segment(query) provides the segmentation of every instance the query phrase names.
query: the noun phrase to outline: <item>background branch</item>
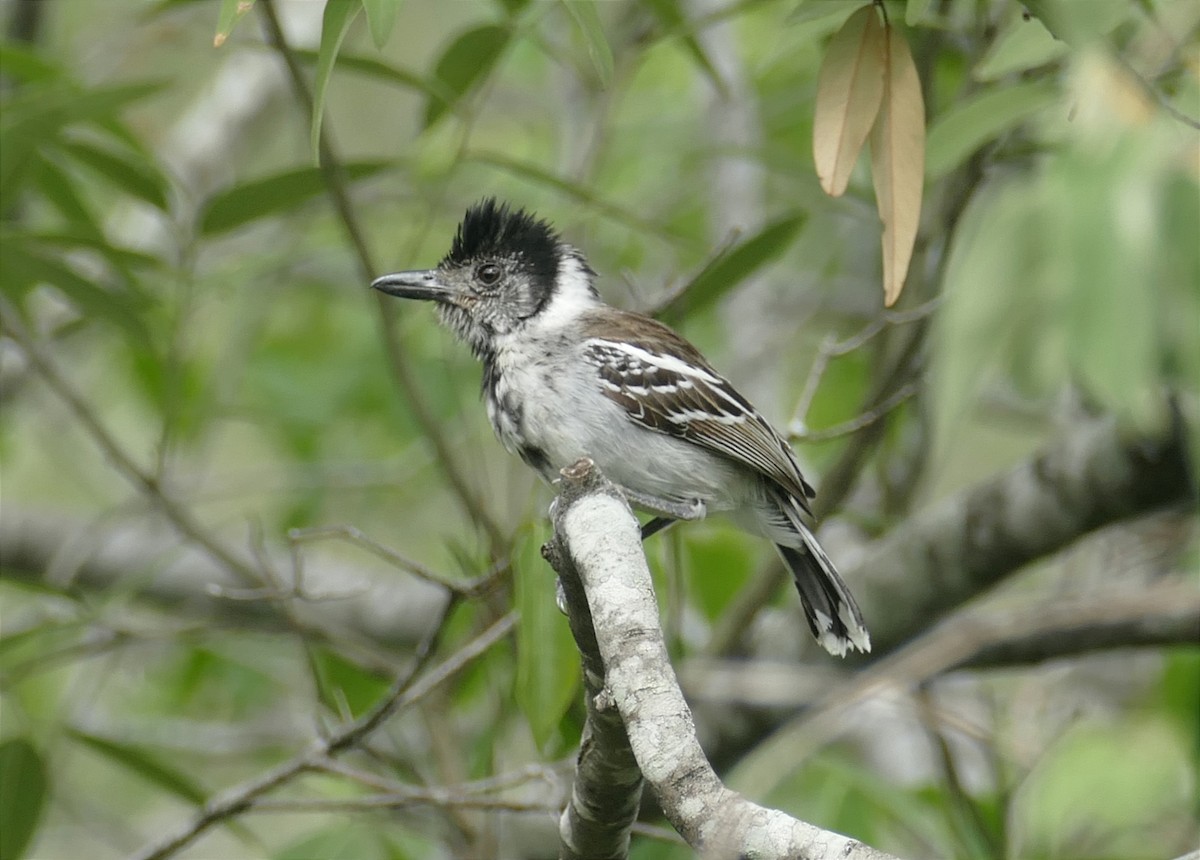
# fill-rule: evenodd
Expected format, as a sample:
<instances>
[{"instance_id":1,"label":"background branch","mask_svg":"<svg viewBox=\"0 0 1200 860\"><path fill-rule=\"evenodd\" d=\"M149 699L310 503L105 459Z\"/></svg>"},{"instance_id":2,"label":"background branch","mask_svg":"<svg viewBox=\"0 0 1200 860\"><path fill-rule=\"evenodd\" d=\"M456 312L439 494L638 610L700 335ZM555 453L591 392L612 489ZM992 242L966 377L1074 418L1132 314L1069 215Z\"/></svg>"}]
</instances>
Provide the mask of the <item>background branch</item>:
<instances>
[{"instance_id":1,"label":"background branch","mask_svg":"<svg viewBox=\"0 0 1200 860\"><path fill-rule=\"evenodd\" d=\"M929 679L958 668L1001 665L995 661L1004 655L1051 659L1058 655L1046 649L1037 657L1035 648L1060 643L1077 630L1104 647L1123 647L1144 642L1155 645L1194 643L1200 623L1200 598L1190 584L1163 585L1141 598L1130 597L1127 616L1092 602L1068 601L1049 607L1045 616L1028 611L1001 613L968 613L946 620L842 682L834 684L810 706L779 726L740 760L730 779L737 784L772 788L814 754L846 733L853 724L852 711L858 706L873 700L885 700L905 696ZM1114 632L1136 628L1135 640L1113 640ZM1139 611L1158 620L1138 625L1131 616ZM1080 651L1069 647L1062 656L1076 656ZM1072 616L1082 610L1084 618Z\"/></svg>"},{"instance_id":2,"label":"background branch","mask_svg":"<svg viewBox=\"0 0 1200 860\"><path fill-rule=\"evenodd\" d=\"M1127 438L1111 420L1080 424L1048 449L1004 475L972 487L911 519L904 528L868 547L846 573L866 611L879 652L921 630L930 611L946 612L1012 574L1033 559L1058 551L1093 530L1191 498L1180 425L1166 428L1156 437ZM60 516L6 507L0 522L0 550L6 577L45 585L103 591L128 583L131 572L148 572L137 593L150 602L191 615L240 626L286 629L286 622L270 601L234 601L223 598L210 587L230 588L239 582L202 554L179 549L173 538L145 524L84 527L83 523ZM347 635L388 650L407 649L422 638L447 596L442 589L411 578L397 580L362 569L320 564L305 573L309 592L344 595L339 599L296 603L297 617L312 628L337 636ZM806 648L797 635L789 645ZM1077 498L1083 507L1068 505Z\"/></svg>"},{"instance_id":3,"label":"background branch","mask_svg":"<svg viewBox=\"0 0 1200 860\"><path fill-rule=\"evenodd\" d=\"M16 508L6 501L0 523L0 578L70 593L106 594L130 591L149 605L212 625L248 630L281 631L293 628L275 600L235 600L223 595L245 584L204 552L180 545L176 535L146 519L90 522L56 513ZM448 599L446 590L414 577L390 575L365 567L323 562L306 566L303 589L318 600L294 599L291 611L308 636L340 642L358 642L382 653L408 653L431 630ZM273 566L286 587L294 585L286 552L272 552Z\"/></svg>"},{"instance_id":4,"label":"background branch","mask_svg":"<svg viewBox=\"0 0 1200 860\"><path fill-rule=\"evenodd\" d=\"M246 586L257 586L263 583L263 575L218 539L194 517L190 509L168 492L156 477L139 466L114 435L104 426L91 406L60 371L51 356L24 324L18 311L5 297L0 296L0 315L3 319L3 328L19 345L30 363L54 393L68 408L119 474L145 496L183 538L199 547L222 568Z\"/></svg>"},{"instance_id":5,"label":"background branch","mask_svg":"<svg viewBox=\"0 0 1200 860\"><path fill-rule=\"evenodd\" d=\"M1177 417L1154 434L1129 436L1111 418L1080 423L1044 451L1007 474L965 490L908 519L904 526L872 545L862 559L845 572L860 601L875 646L882 654L949 610L994 585L1033 560L1061 550L1081 536L1114 522L1195 499L1189 476L1183 419Z\"/></svg>"},{"instance_id":6,"label":"background branch","mask_svg":"<svg viewBox=\"0 0 1200 860\"><path fill-rule=\"evenodd\" d=\"M305 772L320 768L326 760L360 744L371 733L397 712L418 702L509 633L515 624L515 615L509 614L496 622L441 664L418 678L417 674L433 649L435 640L445 621L445 614L426 646L420 650L409 667L397 677L387 695L359 719L346 724L326 737L314 742L309 749L263 774L213 797L192 821L181 829L135 855L136 860L165 860L184 848L213 826L250 810L260 797L293 780Z\"/></svg>"},{"instance_id":7,"label":"background branch","mask_svg":"<svg viewBox=\"0 0 1200 860\"><path fill-rule=\"evenodd\" d=\"M937 672L942 673L968 668L1010 668L1116 649L1200 645L1200 593L1190 582L1166 582L1137 590L1111 587L1102 592L1005 606L963 610L921 637L936 637L941 655ZM824 698L850 678L851 674L831 663L828 667L769 660L722 660L695 658L684 661L678 673L690 700L762 708L800 709Z\"/></svg>"}]
</instances>

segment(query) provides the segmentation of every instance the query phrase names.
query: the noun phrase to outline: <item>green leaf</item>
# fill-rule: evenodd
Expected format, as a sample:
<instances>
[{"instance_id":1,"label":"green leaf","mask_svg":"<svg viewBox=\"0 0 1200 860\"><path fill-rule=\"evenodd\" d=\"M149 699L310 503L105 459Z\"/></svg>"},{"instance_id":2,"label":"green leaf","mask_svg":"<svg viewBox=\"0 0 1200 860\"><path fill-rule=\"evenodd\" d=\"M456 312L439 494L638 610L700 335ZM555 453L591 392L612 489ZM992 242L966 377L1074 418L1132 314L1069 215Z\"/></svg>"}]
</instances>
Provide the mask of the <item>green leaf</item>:
<instances>
[{"instance_id":1,"label":"green leaf","mask_svg":"<svg viewBox=\"0 0 1200 860\"><path fill-rule=\"evenodd\" d=\"M46 621L31 627L0 635L0 670L8 671L12 665L34 658L42 657L61 648L65 648L79 641L87 625L82 621L74 619L60 622Z\"/></svg>"},{"instance_id":2,"label":"green leaf","mask_svg":"<svg viewBox=\"0 0 1200 860\"><path fill-rule=\"evenodd\" d=\"M376 832L368 825L359 823L337 823L310 833L291 843L272 855L272 860L346 860L385 860L388 856L386 848Z\"/></svg>"},{"instance_id":3,"label":"green leaf","mask_svg":"<svg viewBox=\"0 0 1200 860\"><path fill-rule=\"evenodd\" d=\"M376 48L382 49L394 27L401 0L361 0L367 19L368 28Z\"/></svg>"},{"instance_id":4,"label":"green leaf","mask_svg":"<svg viewBox=\"0 0 1200 860\"><path fill-rule=\"evenodd\" d=\"M63 128L70 125L96 122L111 131L107 122L124 106L158 91L161 87L156 83L142 83L82 91L72 87L38 88L32 87L21 91L20 96L9 100L0 114L0 200L7 206L28 176L33 154L44 152L56 145Z\"/></svg>"},{"instance_id":5,"label":"green leaf","mask_svg":"<svg viewBox=\"0 0 1200 860\"><path fill-rule=\"evenodd\" d=\"M320 646L313 649L313 656L319 695L323 704L336 714L340 714L348 707L352 717L357 718L377 702L388 690L388 682L370 671L344 657L332 649L324 646Z\"/></svg>"},{"instance_id":6,"label":"green leaf","mask_svg":"<svg viewBox=\"0 0 1200 860\"><path fill-rule=\"evenodd\" d=\"M165 179L152 163L85 142L75 141L65 141L62 145L63 150L130 195L138 198L163 211L168 208L168 187Z\"/></svg>"},{"instance_id":7,"label":"green leaf","mask_svg":"<svg viewBox=\"0 0 1200 860\"><path fill-rule=\"evenodd\" d=\"M509 18L516 18L522 10L528 5L529 0L497 0L497 3Z\"/></svg>"},{"instance_id":8,"label":"green leaf","mask_svg":"<svg viewBox=\"0 0 1200 860\"><path fill-rule=\"evenodd\" d=\"M924 22L929 13L929 10L932 4L932 0L906 0L905 7L905 22L907 26L912 27Z\"/></svg>"},{"instance_id":9,"label":"green leaf","mask_svg":"<svg viewBox=\"0 0 1200 860\"><path fill-rule=\"evenodd\" d=\"M241 659L249 656L239 652L239 646L234 645L229 648L231 654L204 647L187 648L178 653L170 665L163 668L161 675L151 679L174 710L188 713L190 717L200 720L208 718L236 721L249 719L266 708L286 683L262 668Z\"/></svg>"},{"instance_id":10,"label":"green leaf","mask_svg":"<svg viewBox=\"0 0 1200 860\"><path fill-rule=\"evenodd\" d=\"M650 10L658 19L667 37L676 36L682 40L684 47L693 60L710 80L719 93L727 94L728 90L727 85L696 37L680 6L679 0L648 0L647 4Z\"/></svg>"},{"instance_id":11,"label":"green leaf","mask_svg":"<svg viewBox=\"0 0 1200 860\"><path fill-rule=\"evenodd\" d=\"M241 19L252 7L255 0L222 0L219 12L218 21L213 43L213 47L221 47Z\"/></svg>"},{"instance_id":12,"label":"green leaf","mask_svg":"<svg viewBox=\"0 0 1200 860\"><path fill-rule=\"evenodd\" d=\"M688 315L712 304L767 263L777 257L790 245L807 217L804 213L796 213L776 221L713 260L658 312L657 316L665 322L676 323Z\"/></svg>"},{"instance_id":13,"label":"green leaf","mask_svg":"<svg viewBox=\"0 0 1200 860\"><path fill-rule=\"evenodd\" d=\"M449 110L455 107L470 90L487 77L498 61L510 38L510 33L506 28L488 24L463 32L448 46L435 63L432 77L445 89L446 97L431 95L426 104L424 125L427 129L434 124Z\"/></svg>"},{"instance_id":14,"label":"green leaf","mask_svg":"<svg viewBox=\"0 0 1200 860\"><path fill-rule=\"evenodd\" d=\"M122 109L133 102L142 100L163 90L166 84L156 81L146 81L136 83L117 85L111 87L64 92L51 98L43 108L46 113L51 114L64 124L75 122L97 121L114 116Z\"/></svg>"},{"instance_id":15,"label":"green leaf","mask_svg":"<svg viewBox=\"0 0 1200 860\"><path fill-rule=\"evenodd\" d=\"M966 209L957 228L947 264L945 282L956 286L946 291L945 303L933 321L935 342L930 377L933 383L934 446L945 452L961 438L958 432L995 364L1004 356L1018 352L1011 347L1015 330L1030 329L1031 346L1046 349L1043 319L1047 305L1037 302L1036 287L1022 289L1037 273L1037 249L1024 226L1035 213L1017 181L999 181L983 188Z\"/></svg>"},{"instance_id":16,"label":"green leaf","mask_svg":"<svg viewBox=\"0 0 1200 860\"><path fill-rule=\"evenodd\" d=\"M92 211L89 203L80 195L76 180L65 172L62 168L43 153L39 153L30 171L34 184L44 197L68 223L94 237L102 239L103 233L100 224Z\"/></svg>"},{"instance_id":17,"label":"green leaf","mask_svg":"<svg viewBox=\"0 0 1200 860\"><path fill-rule=\"evenodd\" d=\"M516 631L517 645L516 699L527 719L535 742L540 749L546 748L565 712L575 698L581 679L579 655L566 618L557 608L555 574L540 554L540 542L531 530L526 530L518 540L513 555L515 604L520 616Z\"/></svg>"},{"instance_id":18,"label":"green leaf","mask_svg":"<svg viewBox=\"0 0 1200 860\"><path fill-rule=\"evenodd\" d=\"M111 267L113 276L118 283L117 290L128 294L131 299L130 310L139 314L150 302L134 273L134 269L155 269L160 261L153 256L112 245L105 236L94 233L86 226L80 226L73 230L27 232L23 234L33 247L46 250L56 257L72 251L83 250L94 252L104 258Z\"/></svg>"},{"instance_id":19,"label":"green leaf","mask_svg":"<svg viewBox=\"0 0 1200 860\"><path fill-rule=\"evenodd\" d=\"M926 173L928 182L945 176L965 161L982 146L1059 100L1060 96L1057 85L1053 81L1037 80L1014 85L990 88L954 106L940 117L929 130L926 154Z\"/></svg>"},{"instance_id":20,"label":"green leaf","mask_svg":"<svg viewBox=\"0 0 1200 860\"><path fill-rule=\"evenodd\" d=\"M0 260L2 264L0 286L17 300L34 287L43 283L55 287L87 317L109 321L124 330L135 343L148 347L152 342L148 331L141 317L142 302L138 297L127 292L105 289L77 273L65 263L50 254L44 254L22 235L0 235Z\"/></svg>"},{"instance_id":21,"label":"green leaf","mask_svg":"<svg viewBox=\"0 0 1200 860\"><path fill-rule=\"evenodd\" d=\"M41 81L46 81L62 77L66 74L61 67L53 63L35 51L27 50L11 42L0 43L0 74L12 81L18 81L26 84Z\"/></svg>"},{"instance_id":22,"label":"green leaf","mask_svg":"<svg viewBox=\"0 0 1200 860\"><path fill-rule=\"evenodd\" d=\"M327 89L339 49L354 19L362 6L359 0L327 0L324 10L314 85L314 99L311 132L311 146L314 163L320 163L320 134Z\"/></svg>"},{"instance_id":23,"label":"green leaf","mask_svg":"<svg viewBox=\"0 0 1200 860\"><path fill-rule=\"evenodd\" d=\"M1033 15L1040 20L1054 37L1063 41L1072 47L1079 47L1106 35L1130 15L1138 6L1124 0L1090 0L1086 3L1068 2L1064 0L1023 0L1022 5Z\"/></svg>"},{"instance_id":24,"label":"green leaf","mask_svg":"<svg viewBox=\"0 0 1200 860\"><path fill-rule=\"evenodd\" d=\"M536 164L521 161L500 153L478 150L465 153L464 159L492 166L526 180L545 185L593 208L597 211L638 230L676 242L681 238L671 233L660 224L639 216L633 212L598 197L591 186L552 174Z\"/></svg>"},{"instance_id":25,"label":"green leaf","mask_svg":"<svg viewBox=\"0 0 1200 860\"><path fill-rule=\"evenodd\" d=\"M382 80L388 83L397 84L420 91L430 97L449 101L453 99L453 95L437 81L429 81L416 73L396 67L375 59L343 53L338 55L338 66L341 71L355 72ZM301 60L316 63L317 53L313 51L299 50L295 53Z\"/></svg>"},{"instance_id":26,"label":"green leaf","mask_svg":"<svg viewBox=\"0 0 1200 860\"><path fill-rule=\"evenodd\" d=\"M689 578L689 592L709 620L716 620L729 605L733 597L747 581L753 566L754 549L744 537L730 526L722 524L702 530L697 529L687 534L684 542L688 572L698 574Z\"/></svg>"},{"instance_id":27,"label":"green leaf","mask_svg":"<svg viewBox=\"0 0 1200 860\"><path fill-rule=\"evenodd\" d=\"M240 184L210 198L199 220L201 235L210 236L236 228L264 217L276 215L301 204L321 193L326 186L319 167L303 167ZM351 163L344 167L347 176L353 180L370 177L390 167L390 162L371 161Z\"/></svg>"},{"instance_id":28,"label":"green leaf","mask_svg":"<svg viewBox=\"0 0 1200 860\"><path fill-rule=\"evenodd\" d=\"M1009 75L1027 71L1060 58L1068 53L1070 49L1066 43L1055 39L1038 18L1024 19L1021 15L1015 17L993 42L977 65L973 68L973 76L979 81L994 81Z\"/></svg>"},{"instance_id":29,"label":"green leaf","mask_svg":"<svg viewBox=\"0 0 1200 860\"><path fill-rule=\"evenodd\" d=\"M116 741L74 728L68 728L66 733L74 740L151 784L191 804L203 805L209 793L185 772L165 762L162 757L153 753L142 747ZM235 819L228 819L222 823L246 843L260 847L255 836Z\"/></svg>"},{"instance_id":30,"label":"green leaf","mask_svg":"<svg viewBox=\"0 0 1200 860\"><path fill-rule=\"evenodd\" d=\"M808 817L822 825L873 843L884 842L895 838L895 831L887 822L902 822L902 829L912 844L921 844L924 849L910 852L915 856L955 857L944 840L942 821L945 815L944 793L937 792L937 803L923 802L921 796L911 788L899 785L867 767L858 764L848 753L830 750L809 756L801 767L791 764L792 773L762 799L765 804L792 803L805 810ZM778 763L781 768L790 767L786 757ZM896 846L905 844L903 839Z\"/></svg>"},{"instance_id":31,"label":"green leaf","mask_svg":"<svg viewBox=\"0 0 1200 860\"><path fill-rule=\"evenodd\" d=\"M13 737L0 744L0 860L19 860L24 856L38 825L47 797L47 770L42 756L26 737Z\"/></svg>"},{"instance_id":32,"label":"green leaf","mask_svg":"<svg viewBox=\"0 0 1200 860\"><path fill-rule=\"evenodd\" d=\"M596 71L601 87L606 88L610 85L614 68L612 52L605 35L595 4L589 0L561 0L583 35L587 44L589 57Z\"/></svg>"},{"instance_id":33,"label":"green leaf","mask_svg":"<svg viewBox=\"0 0 1200 860\"><path fill-rule=\"evenodd\" d=\"M111 740L79 729L69 728L66 733L74 740L159 788L190 803L202 804L207 796L207 791L181 770L176 769L142 747Z\"/></svg>"},{"instance_id":34,"label":"green leaf","mask_svg":"<svg viewBox=\"0 0 1200 860\"><path fill-rule=\"evenodd\" d=\"M1015 794L1009 816L1014 837L1010 857L1141 857L1174 856L1148 848L1147 833L1185 833L1196 826L1192 814L1194 769L1191 762L1188 741L1161 715L1138 715L1118 722L1093 719L1076 722L1044 753Z\"/></svg>"},{"instance_id":35,"label":"green leaf","mask_svg":"<svg viewBox=\"0 0 1200 860\"><path fill-rule=\"evenodd\" d=\"M73 232L68 230L28 232L24 234L33 245L65 251L84 249L94 251L106 258L114 267L124 271L132 267L154 268L160 264L159 259L151 255L110 244L103 236L97 236L86 229L80 232Z\"/></svg>"},{"instance_id":36,"label":"green leaf","mask_svg":"<svg viewBox=\"0 0 1200 860\"><path fill-rule=\"evenodd\" d=\"M1182 647L1166 652L1161 682L1160 695L1164 713L1169 715L1190 740L1194 750L1192 761L1200 761L1200 708L1196 707L1200 699L1200 653Z\"/></svg>"},{"instance_id":37,"label":"green leaf","mask_svg":"<svg viewBox=\"0 0 1200 860\"><path fill-rule=\"evenodd\" d=\"M1069 290L1062 305L1067 360L1084 389L1104 407L1145 432L1157 429L1165 418L1159 375L1162 330L1159 326L1161 291L1150 288L1161 253L1154 238L1166 232L1154 199L1159 189L1140 158L1115 151L1112 157L1094 161L1091 153L1076 152L1062 157L1042 178L1042 209L1048 220L1044 235L1052 237L1059 259L1072 261L1070 268L1061 273ZM1134 201L1146 201L1143 224L1132 230L1120 213Z\"/></svg>"}]
</instances>

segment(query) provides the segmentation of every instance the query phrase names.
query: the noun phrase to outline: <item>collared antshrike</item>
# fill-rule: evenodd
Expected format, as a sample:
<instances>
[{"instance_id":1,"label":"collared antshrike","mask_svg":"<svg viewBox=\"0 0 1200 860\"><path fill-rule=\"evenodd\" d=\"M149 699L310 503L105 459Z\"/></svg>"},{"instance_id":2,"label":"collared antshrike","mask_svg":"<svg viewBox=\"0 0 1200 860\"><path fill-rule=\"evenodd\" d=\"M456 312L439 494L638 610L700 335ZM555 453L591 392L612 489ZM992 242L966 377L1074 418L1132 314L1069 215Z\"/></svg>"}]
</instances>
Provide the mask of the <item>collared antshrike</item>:
<instances>
[{"instance_id":1,"label":"collared antshrike","mask_svg":"<svg viewBox=\"0 0 1200 860\"><path fill-rule=\"evenodd\" d=\"M741 529L774 541L794 577L811 630L823 647L837 656L852 648L867 652L871 644L856 603L808 525L813 490L802 475L790 446L747 400L688 342L655 319L607 306L595 291L595 274L580 251L563 240L551 224L488 198L466 211L449 252L435 269L385 275L371 285L388 295L435 301L442 321L468 344L483 366L483 391L489 418L503 446L552 482L562 468L588 456L636 505L657 516L647 527L649 531L675 519L699 519L709 512L726 512Z\"/></svg>"}]
</instances>

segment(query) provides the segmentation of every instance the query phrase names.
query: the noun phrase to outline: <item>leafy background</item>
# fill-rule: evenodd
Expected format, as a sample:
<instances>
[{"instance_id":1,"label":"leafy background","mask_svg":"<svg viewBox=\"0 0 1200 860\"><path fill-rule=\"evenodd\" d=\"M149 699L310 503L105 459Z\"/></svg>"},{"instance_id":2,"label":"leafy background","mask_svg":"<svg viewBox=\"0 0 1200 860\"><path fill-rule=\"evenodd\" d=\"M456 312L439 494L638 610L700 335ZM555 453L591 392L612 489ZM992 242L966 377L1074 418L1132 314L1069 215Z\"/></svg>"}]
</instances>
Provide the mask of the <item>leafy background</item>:
<instances>
[{"instance_id":1,"label":"leafy background","mask_svg":"<svg viewBox=\"0 0 1200 860\"><path fill-rule=\"evenodd\" d=\"M1162 426L1168 389L1193 427L1200 376L1197 8L1185 0L889 1L889 18L906 33L923 79L928 125L925 208L910 281L893 317L881 317L879 224L864 162L838 200L823 196L811 163L816 74L830 37L859 4L836 2L415 2L339 0L259 4L239 18L238 3L8 0L0 125L0 282L6 333L0 358L4 549L0 646L0 857L134 856L188 820L212 793L254 777L376 703L418 646L420 623L437 615L439 588L414 589L423 574L458 583L498 568L498 589L455 601L433 651L444 659L515 605L517 630L355 751L356 776L312 773L286 787L274 812L231 817L179 856L305 858L553 856L553 797L580 732L577 656L538 552L549 494L498 449L477 399L478 369L421 308L378 302L365 285L381 272L435 263L467 203L492 193L549 216L589 257L614 305L659 309L782 426L814 434L800 455L818 477L846 458L860 436L820 432L855 420L915 331L920 370L894 400L879 447L856 463L856 488L825 532L844 551L903 524L917 510L1009 467L1091 414L1115 414L1132 433ZM932 678L860 731L774 764L768 779L742 790L804 818L909 857L1170 857L1197 842L1200 660L1193 645ZM678 529L651 547L677 659L704 655L739 589L770 563L769 549L717 522ZM1105 534L1029 570L995 599L1039 598L1195 569L1194 517L1187 511L1129 533ZM525 793L492 810L426 801L385 814L354 806L371 789L361 773L424 787L503 777ZM383 581L399 601L319 626ZM700 718L773 726L773 712L703 706ZM170 592L171 573L200 565L234 576ZM634 841L639 857L688 856L649 830ZM14 535L48 534L49 558L29 566ZM884 319L880 333L835 356L828 346ZM286 589L296 558L320 583L298 595ZM801 636L789 593L767 609ZM92 575L115 556L120 576ZM728 773L746 748L726 750Z\"/></svg>"}]
</instances>

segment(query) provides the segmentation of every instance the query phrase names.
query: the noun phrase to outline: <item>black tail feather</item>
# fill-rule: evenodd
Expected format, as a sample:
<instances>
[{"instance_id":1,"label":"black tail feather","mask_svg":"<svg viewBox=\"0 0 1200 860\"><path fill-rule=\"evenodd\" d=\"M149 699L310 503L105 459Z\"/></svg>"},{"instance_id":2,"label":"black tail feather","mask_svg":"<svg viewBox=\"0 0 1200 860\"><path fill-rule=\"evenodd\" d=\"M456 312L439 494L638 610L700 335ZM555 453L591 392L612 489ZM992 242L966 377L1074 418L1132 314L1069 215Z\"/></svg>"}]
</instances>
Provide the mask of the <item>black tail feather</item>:
<instances>
[{"instance_id":1,"label":"black tail feather","mask_svg":"<svg viewBox=\"0 0 1200 860\"><path fill-rule=\"evenodd\" d=\"M801 524L805 544L800 548L778 545L778 549L792 574L812 633L821 645L833 655L842 656L852 648L865 653L870 651L870 638L855 600L831 562L809 530Z\"/></svg>"}]
</instances>

